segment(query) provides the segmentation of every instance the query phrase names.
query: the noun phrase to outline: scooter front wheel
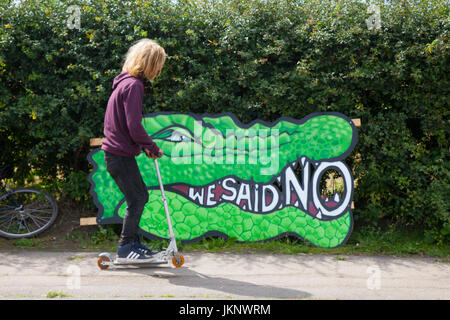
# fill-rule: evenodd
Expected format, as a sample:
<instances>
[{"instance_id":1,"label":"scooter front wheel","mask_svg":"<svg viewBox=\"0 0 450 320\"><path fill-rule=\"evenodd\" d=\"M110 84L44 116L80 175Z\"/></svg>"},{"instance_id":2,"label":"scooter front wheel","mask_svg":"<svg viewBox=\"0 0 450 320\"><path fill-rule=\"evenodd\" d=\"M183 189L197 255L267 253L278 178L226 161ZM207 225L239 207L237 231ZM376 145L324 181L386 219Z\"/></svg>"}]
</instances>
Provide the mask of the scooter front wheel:
<instances>
[{"instance_id":1,"label":"scooter front wheel","mask_svg":"<svg viewBox=\"0 0 450 320\"><path fill-rule=\"evenodd\" d=\"M172 258L172 262L175 267L181 267L184 263L184 257L182 255L178 254L176 255Z\"/></svg>"}]
</instances>

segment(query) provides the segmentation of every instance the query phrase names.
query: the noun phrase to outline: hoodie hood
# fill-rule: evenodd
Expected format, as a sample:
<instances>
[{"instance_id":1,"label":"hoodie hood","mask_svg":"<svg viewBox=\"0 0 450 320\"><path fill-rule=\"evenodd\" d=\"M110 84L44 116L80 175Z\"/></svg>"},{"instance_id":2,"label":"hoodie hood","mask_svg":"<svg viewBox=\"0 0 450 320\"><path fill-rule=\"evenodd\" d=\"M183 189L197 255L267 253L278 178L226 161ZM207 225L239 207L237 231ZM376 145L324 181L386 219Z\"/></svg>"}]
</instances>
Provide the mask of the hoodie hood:
<instances>
[{"instance_id":1,"label":"hoodie hood","mask_svg":"<svg viewBox=\"0 0 450 320\"><path fill-rule=\"evenodd\" d=\"M138 79L132 76L128 73L127 72L123 72L114 78L114 79L112 87L113 90L116 89L120 82L121 82L126 79L131 78Z\"/></svg>"}]
</instances>

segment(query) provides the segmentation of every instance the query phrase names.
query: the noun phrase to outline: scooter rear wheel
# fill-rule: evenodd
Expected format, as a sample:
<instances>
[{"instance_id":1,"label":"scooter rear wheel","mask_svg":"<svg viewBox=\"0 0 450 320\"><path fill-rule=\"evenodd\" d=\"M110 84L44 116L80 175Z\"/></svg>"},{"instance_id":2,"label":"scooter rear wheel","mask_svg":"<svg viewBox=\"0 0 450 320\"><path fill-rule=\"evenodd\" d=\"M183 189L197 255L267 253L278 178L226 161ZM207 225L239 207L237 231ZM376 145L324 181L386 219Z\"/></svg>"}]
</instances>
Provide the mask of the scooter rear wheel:
<instances>
[{"instance_id":1,"label":"scooter rear wheel","mask_svg":"<svg viewBox=\"0 0 450 320\"><path fill-rule=\"evenodd\" d=\"M109 265L103 263L106 262L111 262L110 258L106 256L101 256L100 258L99 256L98 263L98 267L103 270L104 270L108 269Z\"/></svg>"},{"instance_id":2,"label":"scooter rear wheel","mask_svg":"<svg viewBox=\"0 0 450 320\"><path fill-rule=\"evenodd\" d=\"M175 267L181 267L184 263L184 258L183 256L178 254L179 255L177 255L172 258L172 262Z\"/></svg>"}]
</instances>

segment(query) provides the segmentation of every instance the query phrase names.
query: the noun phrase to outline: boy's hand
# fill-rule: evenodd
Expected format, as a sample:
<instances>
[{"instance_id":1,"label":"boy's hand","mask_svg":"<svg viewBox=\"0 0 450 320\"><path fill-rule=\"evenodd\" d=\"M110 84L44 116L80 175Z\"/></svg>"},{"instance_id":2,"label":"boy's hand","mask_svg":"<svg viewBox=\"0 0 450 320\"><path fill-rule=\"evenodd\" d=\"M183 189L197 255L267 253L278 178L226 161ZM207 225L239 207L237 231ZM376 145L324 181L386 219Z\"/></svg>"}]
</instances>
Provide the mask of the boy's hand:
<instances>
[{"instance_id":1,"label":"boy's hand","mask_svg":"<svg viewBox=\"0 0 450 320\"><path fill-rule=\"evenodd\" d=\"M147 157L155 159L160 158L163 154L163 150L159 148L157 149L159 150L157 154L152 154L149 149L144 148L143 150L145 153Z\"/></svg>"}]
</instances>

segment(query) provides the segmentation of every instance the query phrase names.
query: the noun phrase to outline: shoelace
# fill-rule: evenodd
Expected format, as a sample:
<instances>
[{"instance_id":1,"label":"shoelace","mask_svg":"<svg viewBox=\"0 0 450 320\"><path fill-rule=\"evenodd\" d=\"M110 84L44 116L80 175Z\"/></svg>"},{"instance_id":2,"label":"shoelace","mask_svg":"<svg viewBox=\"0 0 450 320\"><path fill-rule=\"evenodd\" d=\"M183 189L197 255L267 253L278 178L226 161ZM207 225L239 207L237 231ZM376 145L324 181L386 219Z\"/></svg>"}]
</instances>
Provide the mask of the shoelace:
<instances>
[{"instance_id":1,"label":"shoelace","mask_svg":"<svg viewBox=\"0 0 450 320\"><path fill-rule=\"evenodd\" d=\"M153 252L152 250L146 247L141 243L138 241L134 243L134 249L138 250L139 251L143 254L152 254Z\"/></svg>"}]
</instances>

